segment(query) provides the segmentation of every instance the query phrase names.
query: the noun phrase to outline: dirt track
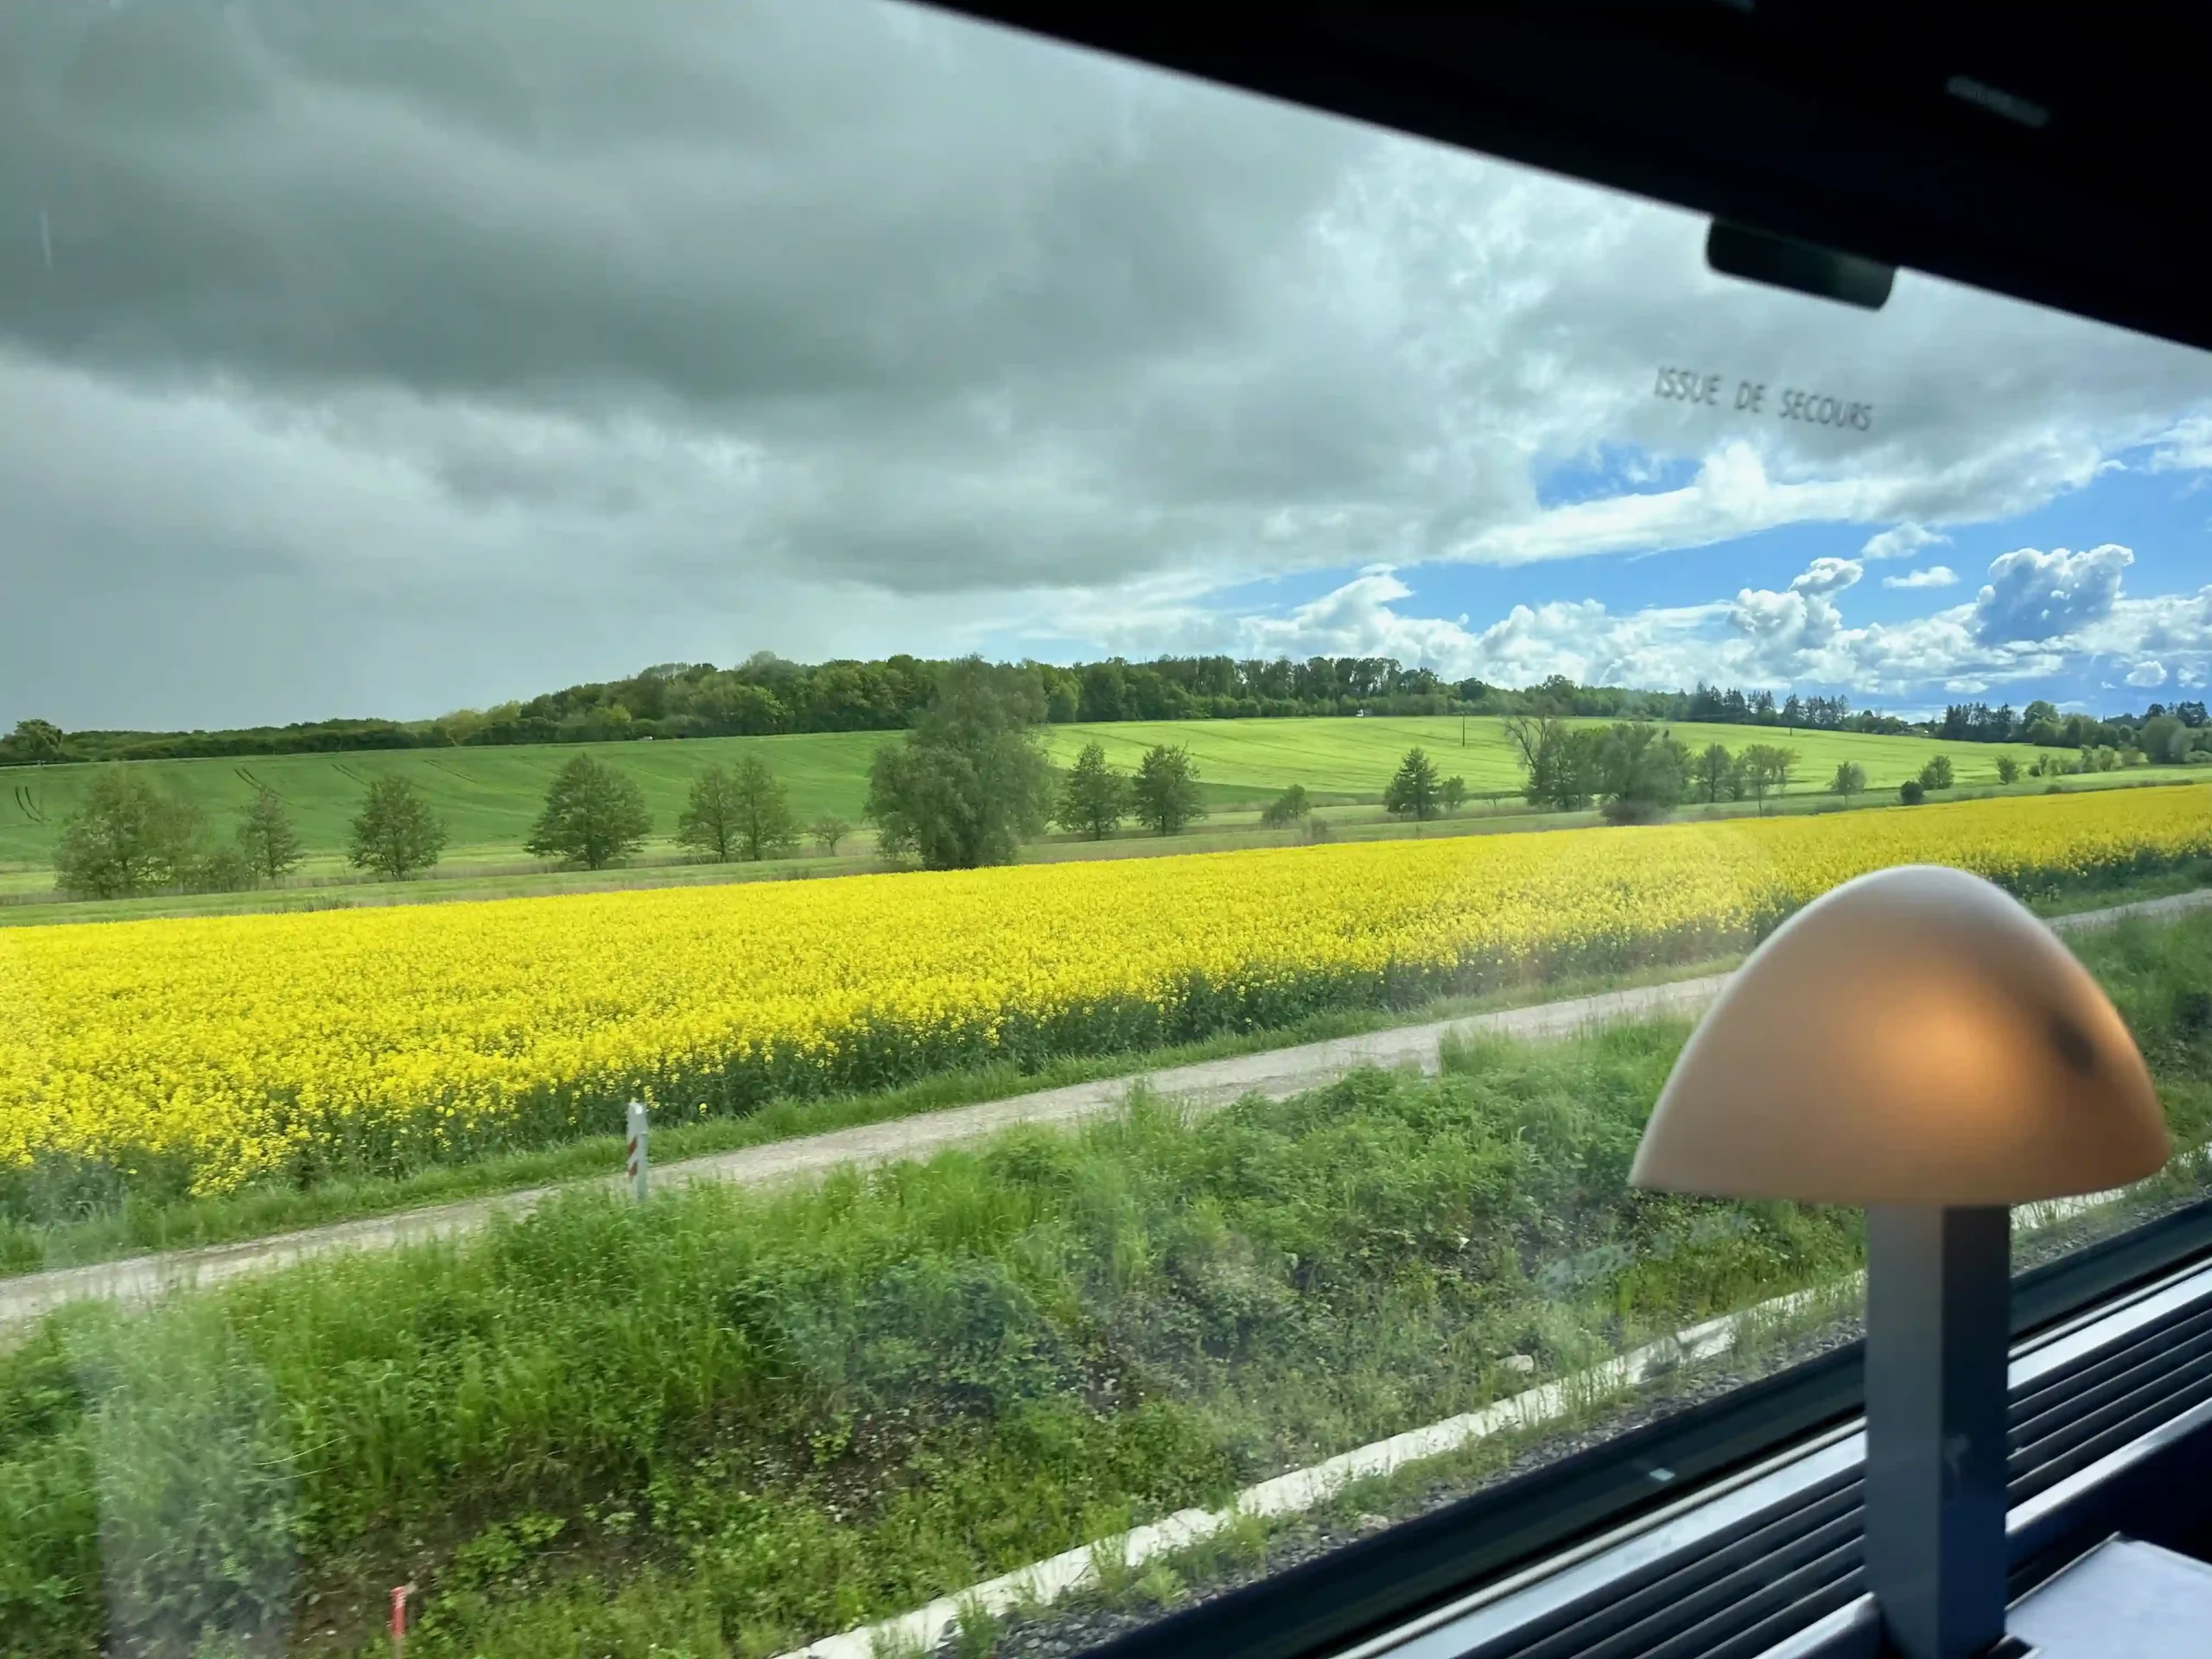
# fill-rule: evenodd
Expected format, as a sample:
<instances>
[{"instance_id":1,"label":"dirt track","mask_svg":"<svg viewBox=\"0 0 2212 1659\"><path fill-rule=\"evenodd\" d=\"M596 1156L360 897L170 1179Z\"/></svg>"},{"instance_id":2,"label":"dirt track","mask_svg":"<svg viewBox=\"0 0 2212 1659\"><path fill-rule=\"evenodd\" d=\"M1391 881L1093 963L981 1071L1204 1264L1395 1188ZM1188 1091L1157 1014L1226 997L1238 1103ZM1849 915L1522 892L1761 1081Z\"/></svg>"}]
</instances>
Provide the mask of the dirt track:
<instances>
[{"instance_id":1,"label":"dirt track","mask_svg":"<svg viewBox=\"0 0 2212 1659\"><path fill-rule=\"evenodd\" d=\"M1200 1106L1217 1106L1250 1095L1281 1099L1366 1066L1436 1068L1440 1040L1449 1033L1541 1039L1618 1021L1700 1012L1726 981L1713 976L1420 1025L1069 1086L797 1138L659 1166L652 1175L657 1187L706 1180L755 1185L813 1175L837 1166L915 1158L1017 1125L1072 1123L1119 1108L1135 1083ZM494 1212L519 1213L563 1187L541 1187L222 1245L137 1256L0 1280L0 1332L27 1324L63 1302L89 1299L146 1300L186 1286L205 1286L338 1249L379 1248L464 1233L482 1226ZM2167 916L2212 905L2212 891L2201 891L2054 918L2061 931L2098 926L2130 915Z\"/></svg>"}]
</instances>

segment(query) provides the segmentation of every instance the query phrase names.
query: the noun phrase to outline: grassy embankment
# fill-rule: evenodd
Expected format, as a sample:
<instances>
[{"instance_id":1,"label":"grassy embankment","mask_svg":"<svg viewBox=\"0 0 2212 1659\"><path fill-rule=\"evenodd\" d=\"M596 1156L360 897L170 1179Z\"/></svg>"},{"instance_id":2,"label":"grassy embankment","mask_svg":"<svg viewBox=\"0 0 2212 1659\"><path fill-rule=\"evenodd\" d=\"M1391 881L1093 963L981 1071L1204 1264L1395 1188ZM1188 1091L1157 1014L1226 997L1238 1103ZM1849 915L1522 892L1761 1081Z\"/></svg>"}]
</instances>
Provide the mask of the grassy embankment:
<instances>
[{"instance_id":1,"label":"grassy embankment","mask_svg":"<svg viewBox=\"0 0 2212 1659\"><path fill-rule=\"evenodd\" d=\"M761 1656L1187 1505L1217 1505L1248 1482L1484 1403L1541 1377L1568 1374L1656 1332L1847 1274L1860 1250L1853 1214L1634 1194L1624 1184L1636 1136L1684 1033L1664 1025L1536 1048L1496 1043L1454 1053L1440 1080L1369 1072L1287 1103L1240 1107L1193 1121L1147 1107L1076 1134L1029 1133L797 1192L689 1191L639 1207L580 1195L464 1243L326 1261L134 1317L79 1307L0 1362L0 1653L82 1656L169 1631L246 1633L294 1621L293 1651L372 1653L384 1587L410 1578L428 1595L413 1659L567 1653ZM2183 1145L2212 1129L2212 918L2101 931L2079 945L2145 1045ZM1494 1442L1348 1500L1383 1510L1425 1480L1474 1481L1510 1452ZM1109 1589L1169 1601L1209 1562L1190 1559ZM1249 1528L1221 1548L1263 1554L1265 1529Z\"/></svg>"},{"instance_id":2,"label":"grassy embankment","mask_svg":"<svg viewBox=\"0 0 2212 1659\"><path fill-rule=\"evenodd\" d=\"M95 905L54 900L51 852L60 825L79 804L93 768L80 765L0 770L0 924L332 905L486 898L607 887L836 874L873 867L873 841L862 829L832 857L807 847L798 856L753 865L696 864L671 839L691 779L707 766L758 753L785 783L802 823L830 813L858 824L869 757L896 734L868 732L590 746L592 753L632 774L645 791L658 832L630 868L612 872L553 871L521 850L551 777L575 747L476 748L141 763L149 772L199 804L224 831L264 783L284 798L310 855L299 874L276 889L254 894L168 895ZM1516 798L1521 778L1496 718L1465 721L1437 718L1137 722L1048 728L1048 747L1061 765L1095 738L1125 770L1154 742L1186 743L1195 757L1213 817L1191 834L1163 839L1131 829L1099 844L1057 835L1028 849L1033 859L1128 855L1282 843L1296 835L1260 827L1260 807L1293 782L1310 791L1335 834L1344 838L1559 827L1588 817L1532 814ZM1802 765L1789 792L1767 810L1827 810L1841 804L1821 792L1841 760L1857 761L1867 774L1870 798L1889 794L1937 752L1951 756L1960 793L1998 790L1996 759L2008 753L2025 766L2038 752L2024 745L1945 745L1931 740L1704 725L1680 728L1692 747L1774 742L1797 749ZM442 864L428 876L397 886L363 880L342 861L347 823L369 779L393 772L412 778L449 824L453 838ZM1463 775L1474 798L1459 817L1423 826L1399 824L1379 809L1382 791L1406 749L1424 745L1445 773ZM2069 788L2181 779L2182 771L2158 768L2068 779ZM1710 810L1733 815L1758 810L1738 802ZM2018 793L2043 790L2039 779L2009 786Z\"/></svg>"}]
</instances>

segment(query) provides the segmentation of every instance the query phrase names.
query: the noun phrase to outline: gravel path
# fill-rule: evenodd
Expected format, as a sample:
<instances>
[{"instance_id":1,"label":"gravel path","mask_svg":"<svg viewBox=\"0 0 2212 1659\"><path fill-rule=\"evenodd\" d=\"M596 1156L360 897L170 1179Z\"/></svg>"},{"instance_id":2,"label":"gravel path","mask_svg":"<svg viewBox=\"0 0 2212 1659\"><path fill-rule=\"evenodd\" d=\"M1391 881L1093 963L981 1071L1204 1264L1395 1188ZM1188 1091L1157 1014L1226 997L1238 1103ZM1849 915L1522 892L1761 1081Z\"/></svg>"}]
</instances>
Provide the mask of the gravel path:
<instances>
[{"instance_id":1,"label":"gravel path","mask_svg":"<svg viewBox=\"0 0 2212 1659\"><path fill-rule=\"evenodd\" d=\"M1203 1108L1223 1105L1251 1094L1276 1100L1335 1080L1360 1067L1414 1065L1433 1073L1446 1035L1551 1039L1612 1023L1700 1013L1723 985L1726 976L1711 976L1384 1031L1072 1085L792 1139L658 1166L652 1173L657 1188L706 1180L760 1185L818 1174L836 1167L917 1158L1019 1125L1067 1125L1117 1109L1137 1083ZM32 1322L59 1305L78 1300L147 1300L187 1286L207 1286L338 1249L383 1248L464 1234L482 1227L494 1213L522 1213L564 1186L545 1186L225 1244L141 1255L0 1280L0 1332ZM2212 905L2211 889L2052 918L2062 932L2097 926L2134 914L2161 918Z\"/></svg>"}]
</instances>

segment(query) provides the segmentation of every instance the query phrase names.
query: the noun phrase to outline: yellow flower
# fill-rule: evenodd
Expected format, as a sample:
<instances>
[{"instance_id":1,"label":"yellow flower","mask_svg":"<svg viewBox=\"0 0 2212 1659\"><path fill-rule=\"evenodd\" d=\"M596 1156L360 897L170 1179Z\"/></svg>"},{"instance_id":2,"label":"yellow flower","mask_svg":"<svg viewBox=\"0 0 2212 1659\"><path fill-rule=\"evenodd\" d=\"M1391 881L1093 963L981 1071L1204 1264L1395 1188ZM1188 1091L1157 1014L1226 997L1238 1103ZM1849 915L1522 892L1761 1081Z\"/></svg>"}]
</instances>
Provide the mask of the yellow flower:
<instances>
[{"instance_id":1,"label":"yellow flower","mask_svg":"<svg viewBox=\"0 0 2212 1659\"><path fill-rule=\"evenodd\" d=\"M697 1102L700 1111L741 1109L772 1094L874 1086L950 1066L1156 1043L1225 1027L1274 1024L1325 1005L1397 1000L1562 969L1607 969L1728 948L1842 880L1900 861L1952 863L2024 889L2212 855L2212 796L2194 786L2112 791L1810 817L1386 842L340 912L0 930L0 1165L54 1151L111 1160L181 1160L198 1191L222 1191L306 1160L378 1163L614 1127L627 1098Z\"/></svg>"}]
</instances>

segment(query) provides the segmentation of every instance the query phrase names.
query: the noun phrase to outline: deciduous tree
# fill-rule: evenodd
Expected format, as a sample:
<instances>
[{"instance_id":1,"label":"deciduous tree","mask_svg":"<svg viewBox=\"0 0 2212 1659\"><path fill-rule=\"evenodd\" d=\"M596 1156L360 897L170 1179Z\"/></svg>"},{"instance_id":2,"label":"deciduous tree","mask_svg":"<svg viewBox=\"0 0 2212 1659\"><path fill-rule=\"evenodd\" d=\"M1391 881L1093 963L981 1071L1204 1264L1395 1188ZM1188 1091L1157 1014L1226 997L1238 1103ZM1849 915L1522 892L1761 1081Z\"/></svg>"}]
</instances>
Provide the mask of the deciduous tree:
<instances>
[{"instance_id":1,"label":"deciduous tree","mask_svg":"<svg viewBox=\"0 0 2212 1659\"><path fill-rule=\"evenodd\" d=\"M1524 772L1524 794L1530 804L1557 810L1578 810L1588 806L1598 788L1599 756L1604 740L1602 732L1575 729L1556 715L1541 710L1509 716L1503 723L1505 734Z\"/></svg>"},{"instance_id":2,"label":"deciduous tree","mask_svg":"<svg viewBox=\"0 0 2212 1659\"><path fill-rule=\"evenodd\" d=\"M588 753L578 753L556 773L525 849L536 856L582 864L590 869L603 868L634 853L651 830L651 817L639 785L625 774Z\"/></svg>"},{"instance_id":3,"label":"deciduous tree","mask_svg":"<svg viewBox=\"0 0 2212 1659\"><path fill-rule=\"evenodd\" d=\"M114 898L188 882L198 855L197 842L202 820L198 809L130 766L109 763L98 768L79 810L66 821L54 854L57 885L65 891L95 898Z\"/></svg>"},{"instance_id":4,"label":"deciduous tree","mask_svg":"<svg viewBox=\"0 0 2212 1659\"><path fill-rule=\"evenodd\" d=\"M257 878L276 881L296 868L303 855L301 841L281 798L272 790L262 785L236 828L236 842L251 873Z\"/></svg>"},{"instance_id":5,"label":"deciduous tree","mask_svg":"<svg viewBox=\"0 0 2212 1659\"><path fill-rule=\"evenodd\" d=\"M1616 723L1604 735L1598 759L1599 790L1607 820L1618 823L1648 823L1663 817L1680 803L1688 785L1690 758L1685 747L1667 732L1644 720Z\"/></svg>"},{"instance_id":6,"label":"deciduous tree","mask_svg":"<svg viewBox=\"0 0 2212 1659\"><path fill-rule=\"evenodd\" d=\"M1732 797L1737 775L1736 760L1725 745L1715 742L1709 745L1697 756L1693 767L1693 779L1696 791L1707 803L1715 803Z\"/></svg>"},{"instance_id":7,"label":"deciduous tree","mask_svg":"<svg viewBox=\"0 0 2212 1659\"><path fill-rule=\"evenodd\" d=\"M1103 744L1094 741L1085 745L1064 779L1057 820L1062 828L1097 841L1111 833L1127 814L1130 804L1129 780L1109 766Z\"/></svg>"},{"instance_id":8,"label":"deciduous tree","mask_svg":"<svg viewBox=\"0 0 2212 1659\"><path fill-rule=\"evenodd\" d=\"M448 827L431 808L411 779L396 773L373 779L351 825L348 859L354 867L373 870L390 880L403 880L413 873L434 866L448 841Z\"/></svg>"},{"instance_id":9,"label":"deciduous tree","mask_svg":"<svg viewBox=\"0 0 2212 1659\"><path fill-rule=\"evenodd\" d=\"M1748 744L1738 759L1738 768L1743 792L1757 802L1763 815L1764 800L1770 794L1785 791L1798 757L1794 750L1770 744Z\"/></svg>"},{"instance_id":10,"label":"deciduous tree","mask_svg":"<svg viewBox=\"0 0 2212 1659\"><path fill-rule=\"evenodd\" d=\"M1136 817L1160 836L1173 835L1207 815L1198 791L1198 773L1185 747L1159 745L1149 749L1142 758L1132 783L1132 802Z\"/></svg>"},{"instance_id":11,"label":"deciduous tree","mask_svg":"<svg viewBox=\"0 0 2212 1659\"><path fill-rule=\"evenodd\" d=\"M1010 862L1023 839L1040 833L1048 818L1052 773L1033 728L1045 711L1043 691L1033 672L995 667L973 657L946 665L931 702L904 741L880 747L872 761L866 816L878 827L880 848L888 858L913 857L927 868L953 868Z\"/></svg>"},{"instance_id":12,"label":"deciduous tree","mask_svg":"<svg viewBox=\"0 0 2212 1659\"><path fill-rule=\"evenodd\" d=\"M740 840L739 810L734 783L727 767L712 764L695 778L677 823L676 841L715 861L726 861L733 858Z\"/></svg>"},{"instance_id":13,"label":"deciduous tree","mask_svg":"<svg viewBox=\"0 0 2212 1659\"><path fill-rule=\"evenodd\" d=\"M12 759L29 764L42 764L60 760L64 755L64 734L58 727L42 719L32 718L19 721L4 745Z\"/></svg>"}]
</instances>

